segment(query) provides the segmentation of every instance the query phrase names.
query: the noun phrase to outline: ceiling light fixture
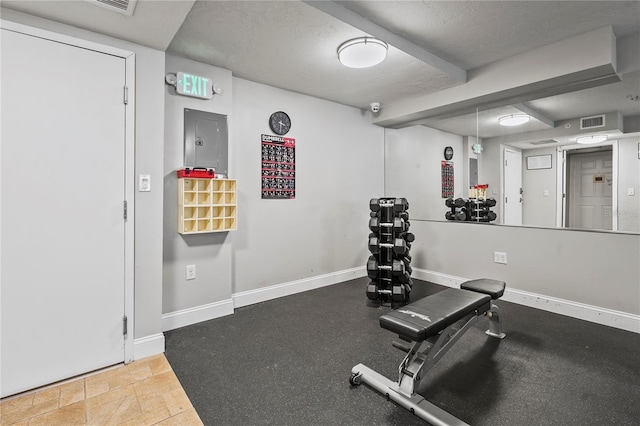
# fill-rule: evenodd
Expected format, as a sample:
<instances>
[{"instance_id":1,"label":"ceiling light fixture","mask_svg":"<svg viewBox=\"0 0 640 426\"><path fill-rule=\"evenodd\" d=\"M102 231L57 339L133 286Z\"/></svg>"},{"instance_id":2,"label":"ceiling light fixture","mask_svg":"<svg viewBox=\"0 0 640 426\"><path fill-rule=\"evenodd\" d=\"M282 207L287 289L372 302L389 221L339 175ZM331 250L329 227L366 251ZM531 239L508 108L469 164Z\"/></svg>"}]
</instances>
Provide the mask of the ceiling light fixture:
<instances>
[{"instance_id":1,"label":"ceiling light fixture","mask_svg":"<svg viewBox=\"0 0 640 426\"><path fill-rule=\"evenodd\" d=\"M340 45L337 50L338 57L341 63L346 66L352 68L367 68L378 64L384 60L386 56L388 48L388 44L380 40L370 37L359 37L345 42Z\"/></svg>"},{"instance_id":2,"label":"ceiling light fixture","mask_svg":"<svg viewBox=\"0 0 640 426\"><path fill-rule=\"evenodd\" d=\"M503 126L515 126L523 124L529 122L530 116L526 114L511 114L498 119L499 124Z\"/></svg>"},{"instance_id":3,"label":"ceiling light fixture","mask_svg":"<svg viewBox=\"0 0 640 426\"><path fill-rule=\"evenodd\" d=\"M593 144L606 141L609 137L606 135L592 135L590 136L585 136L577 137L576 142L579 144Z\"/></svg>"}]
</instances>

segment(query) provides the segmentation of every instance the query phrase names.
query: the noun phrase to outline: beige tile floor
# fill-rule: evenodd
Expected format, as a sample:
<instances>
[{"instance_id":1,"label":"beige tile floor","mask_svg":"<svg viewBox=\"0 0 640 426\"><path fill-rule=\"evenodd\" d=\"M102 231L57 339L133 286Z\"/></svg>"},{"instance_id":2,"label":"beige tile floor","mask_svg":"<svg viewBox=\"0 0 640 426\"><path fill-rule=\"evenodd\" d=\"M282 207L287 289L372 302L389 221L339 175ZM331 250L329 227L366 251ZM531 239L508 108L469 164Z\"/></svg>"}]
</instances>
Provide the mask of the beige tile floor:
<instances>
[{"instance_id":1,"label":"beige tile floor","mask_svg":"<svg viewBox=\"0 0 640 426\"><path fill-rule=\"evenodd\" d=\"M153 425L178 425L183 426L202 425L201 421L166 359L164 355L158 355L119 366L29 393L7 398L0 402L0 426L33 426L42 425L51 426L62 425L66 426L81 425L130 425L134 426Z\"/></svg>"}]
</instances>

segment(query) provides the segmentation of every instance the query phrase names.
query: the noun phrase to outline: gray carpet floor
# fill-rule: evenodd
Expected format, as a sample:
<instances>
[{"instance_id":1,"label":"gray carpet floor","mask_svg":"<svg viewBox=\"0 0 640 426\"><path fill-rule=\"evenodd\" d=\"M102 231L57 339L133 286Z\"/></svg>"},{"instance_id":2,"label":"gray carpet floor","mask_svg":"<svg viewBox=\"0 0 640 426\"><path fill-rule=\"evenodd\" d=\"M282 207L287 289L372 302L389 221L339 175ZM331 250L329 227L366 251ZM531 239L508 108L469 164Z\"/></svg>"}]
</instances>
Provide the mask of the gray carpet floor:
<instances>
[{"instance_id":1,"label":"gray carpet floor","mask_svg":"<svg viewBox=\"0 0 640 426\"><path fill-rule=\"evenodd\" d=\"M238 309L233 315L166 332L166 356L205 425L425 425L422 421L366 386L351 387L348 381L352 367L360 362L395 381L398 366L405 354L390 344L398 337L379 327L378 317L391 309L369 302L365 295L366 277ZM498 300L505 340L486 337L487 319L482 319L467 332L429 373L429 385L424 395L428 400L471 425L640 425L640 335ZM412 301L441 290L445 287L415 280Z\"/></svg>"}]
</instances>

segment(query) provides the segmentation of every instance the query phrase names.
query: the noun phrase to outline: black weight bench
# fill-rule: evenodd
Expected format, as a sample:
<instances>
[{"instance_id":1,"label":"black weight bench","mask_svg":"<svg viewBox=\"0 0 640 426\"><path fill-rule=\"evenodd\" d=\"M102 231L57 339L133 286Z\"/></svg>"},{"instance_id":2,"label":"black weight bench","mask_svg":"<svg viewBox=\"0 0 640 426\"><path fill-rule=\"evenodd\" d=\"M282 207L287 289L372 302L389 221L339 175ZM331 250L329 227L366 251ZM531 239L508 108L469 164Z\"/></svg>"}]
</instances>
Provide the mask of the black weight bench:
<instances>
[{"instance_id":1,"label":"black weight bench","mask_svg":"<svg viewBox=\"0 0 640 426\"><path fill-rule=\"evenodd\" d=\"M450 288L392 311L380 317L381 327L392 331L408 344L394 342L394 346L405 351L407 355L399 366L399 380L394 382L362 364L353 367L349 383L354 386L364 383L433 425L465 425L467 424L427 401L418 394L425 390L426 383L424 379L427 373L435 364L481 316L488 316L490 329L486 332L489 336L501 339L506 335L500 331L499 310L491 301L502 297L506 286L504 282L488 279L479 279L461 283L461 289Z\"/></svg>"}]
</instances>

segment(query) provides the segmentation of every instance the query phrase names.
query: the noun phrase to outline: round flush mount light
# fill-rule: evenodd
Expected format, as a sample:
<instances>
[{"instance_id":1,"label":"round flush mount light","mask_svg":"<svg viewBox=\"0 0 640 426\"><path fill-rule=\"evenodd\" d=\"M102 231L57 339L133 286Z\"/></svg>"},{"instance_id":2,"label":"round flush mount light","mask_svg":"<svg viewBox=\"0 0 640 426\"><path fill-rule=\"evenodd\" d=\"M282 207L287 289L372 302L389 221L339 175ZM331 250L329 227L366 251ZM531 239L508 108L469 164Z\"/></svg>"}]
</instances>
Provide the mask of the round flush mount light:
<instances>
[{"instance_id":1,"label":"round flush mount light","mask_svg":"<svg viewBox=\"0 0 640 426\"><path fill-rule=\"evenodd\" d=\"M499 124L503 126L515 126L523 124L529 122L530 116L526 114L511 114L498 119Z\"/></svg>"},{"instance_id":2,"label":"round flush mount light","mask_svg":"<svg viewBox=\"0 0 640 426\"><path fill-rule=\"evenodd\" d=\"M589 136L582 136L577 138L576 141L579 144L593 144L606 141L609 137L606 135L591 135Z\"/></svg>"},{"instance_id":3,"label":"round flush mount light","mask_svg":"<svg viewBox=\"0 0 640 426\"><path fill-rule=\"evenodd\" d=\"M388 48L388 44L380 40L370 37L359 37L345 42L340 45L337 50L338 57L341 63L346 66L352 68L367 68L378 64L384 60L386 56Z\"/></svg>"}]
</instances>

